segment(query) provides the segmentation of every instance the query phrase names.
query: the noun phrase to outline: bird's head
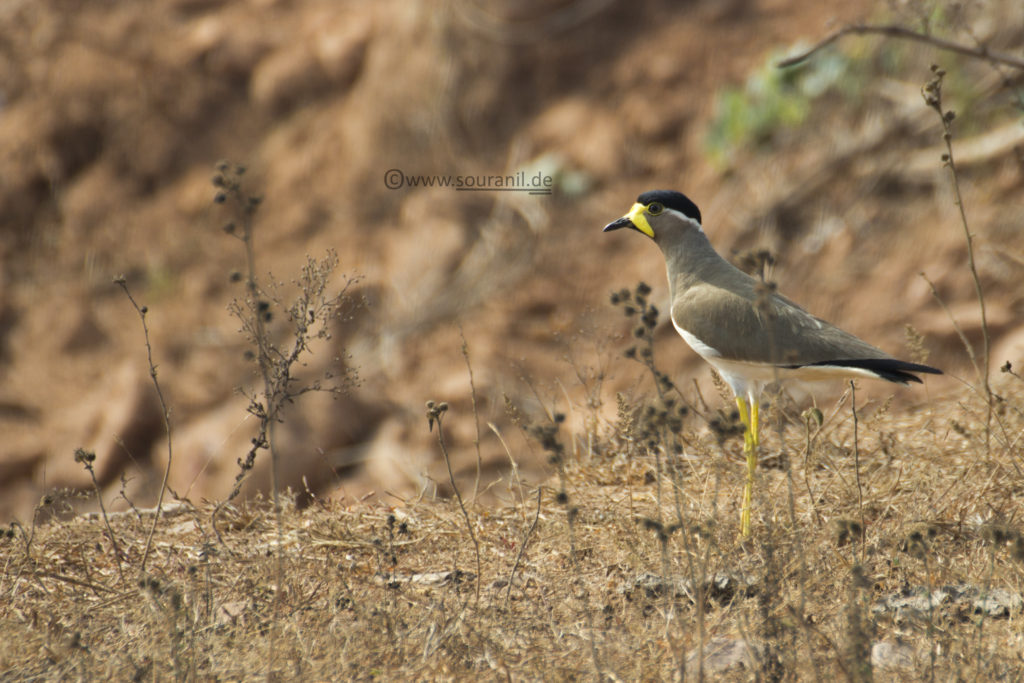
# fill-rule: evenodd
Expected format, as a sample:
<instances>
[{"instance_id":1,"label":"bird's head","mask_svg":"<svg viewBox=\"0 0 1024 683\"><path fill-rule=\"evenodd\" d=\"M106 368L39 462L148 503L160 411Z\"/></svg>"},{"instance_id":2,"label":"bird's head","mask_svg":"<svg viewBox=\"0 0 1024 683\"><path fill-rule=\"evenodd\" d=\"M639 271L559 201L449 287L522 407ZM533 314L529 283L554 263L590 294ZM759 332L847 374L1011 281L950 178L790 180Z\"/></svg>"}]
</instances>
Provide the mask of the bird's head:
<instances>
[{"instance_id":1,"label":"bird's head","mask_svg":"<svg viewBox=\"0 0 1024 683\"><path fill-rule=\"evenodd\" d=\"M603 227L605 232L622 228L632 228L654 239L666 231L686 229L694 229L702 231L700 210L689 198L679 192L664 190L647 191L640 195L628 213L624 216Z\"/></svg>"}]
</instances>

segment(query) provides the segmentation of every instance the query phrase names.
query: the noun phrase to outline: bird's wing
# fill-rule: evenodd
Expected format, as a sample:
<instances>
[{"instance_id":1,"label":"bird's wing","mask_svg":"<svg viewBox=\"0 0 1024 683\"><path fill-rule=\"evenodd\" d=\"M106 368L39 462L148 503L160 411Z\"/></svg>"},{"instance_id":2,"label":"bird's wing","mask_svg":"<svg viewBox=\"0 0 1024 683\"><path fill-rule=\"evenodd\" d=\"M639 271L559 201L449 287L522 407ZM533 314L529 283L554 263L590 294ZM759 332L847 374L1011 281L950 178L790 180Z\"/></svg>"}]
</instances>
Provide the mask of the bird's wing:
<instances>
[{"instance_id":1,"label":"bird's wing","mask_svg":"<svg viewBox=\"0 0 1024 683\"><path fill-rule=\"evenodd\" d=\"M790 300L778 294L757 292L756 283L752 278L747 282L739 283L734 280L727 289L710 282L699 283L678 294L671 310L673 322L711 348L724 359L787 366L808 365L836 360L871 359L891 359L885 352L812 315Z\"/></svg>"}]
</instances>

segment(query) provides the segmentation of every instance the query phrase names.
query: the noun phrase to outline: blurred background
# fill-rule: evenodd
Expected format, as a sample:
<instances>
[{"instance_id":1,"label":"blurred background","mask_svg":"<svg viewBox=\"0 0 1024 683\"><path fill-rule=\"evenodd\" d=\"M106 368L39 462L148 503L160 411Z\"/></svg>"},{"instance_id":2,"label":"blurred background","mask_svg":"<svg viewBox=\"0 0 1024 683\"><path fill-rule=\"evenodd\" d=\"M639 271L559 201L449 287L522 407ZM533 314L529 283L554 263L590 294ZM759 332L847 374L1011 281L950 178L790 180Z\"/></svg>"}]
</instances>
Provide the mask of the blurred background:
<instances>
[{"instance_id":1,"label":"blurred background","mask_svg":"<svg viewBox=\"0 0 1024 683\"><path fill-rule=\"evenodd\" d=\"M329 344L314 349L303 372L314 378L343 360L361 382L341 397L308 394L289 409L279 430L283 484L314 495L389 500L448 493L447 474L422 408L428 398L452 404L445 425L457 477L469 488L477 479L479 441L481 493L502 501L513 458L528 482L548 476L544 457L512 420L507 403L534 420L555 409L567 414L578 454L587 455L617 401L651 390L643 367L621 356L631 342L631 324L608 301L610 292L646 281L660 310L667 310L663 260L655 245L635 234L600 232L646 189L678 189L698 202L712 244L735 261L748 249L771 249L780 290L809 309L900 357L916 355L905 326L947 375L912 390L865 382L865 396L911 402L956 392L976 378L956 330L920 272L928 276L967 338L980 349L982 326L944 153L940 120L920 97L934 62L945 68L944 105L956 111L954 146L988 309L993 373L1008 359L1024 367L1024 71L891 38L851 35L789 70L775 65L849 23L894 24L956 42L1022 56L1024 17L1018 1L821 3L815 0L348 2L333 0L153 0L149 2L2 0L0 15L0 520L29 520L40 498L58 492L79 509L95 506L91 476L72 457L77 446L96 451L96 479L110 508L153 505L167 455L161 410L152 389L139 317L112 278L121 274L147 314L155 361L171 414L175 449L169 487L194 503L226 497L256 428L243 394L260 387L229 302L246 294L230 275L246 265L242 246L224 232L210 177L221 158L246 165L245 188L264 197L255 228L257 268L289 286L308 256L336 249L344 275L361 278ZM409 176L541 174L552 179L552 196L385 185L390 168ZM664 320L657 330L656 359L684 387L697 380L712 407L723 406L705 368ZM244 495L267 489L267 457L260 456ZM279 314L271 332L283 339L288 327Z\"/></svg>"}]
</instances>

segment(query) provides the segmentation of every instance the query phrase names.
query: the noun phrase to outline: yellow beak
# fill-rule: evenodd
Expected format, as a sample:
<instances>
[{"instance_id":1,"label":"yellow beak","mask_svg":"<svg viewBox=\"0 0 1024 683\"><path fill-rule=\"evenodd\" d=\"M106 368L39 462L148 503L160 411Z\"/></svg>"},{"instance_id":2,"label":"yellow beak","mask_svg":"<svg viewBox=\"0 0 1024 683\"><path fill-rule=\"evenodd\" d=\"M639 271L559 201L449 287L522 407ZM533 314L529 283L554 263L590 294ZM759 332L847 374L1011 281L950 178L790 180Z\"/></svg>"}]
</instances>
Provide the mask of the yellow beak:
<instances>
[{"instance_id":1,"label":"yellow beak","mask_svg":"<svg viewBox=\"0 0 1024 683\"><path fill-rule=\"evenodd\" d=\"M605 226L604 231L609 231L627 227L633 228L654 239L654 232L646 218L646 206L640 203L635 203L627 214L621 218Z\"/></svg>"}]
</instances>

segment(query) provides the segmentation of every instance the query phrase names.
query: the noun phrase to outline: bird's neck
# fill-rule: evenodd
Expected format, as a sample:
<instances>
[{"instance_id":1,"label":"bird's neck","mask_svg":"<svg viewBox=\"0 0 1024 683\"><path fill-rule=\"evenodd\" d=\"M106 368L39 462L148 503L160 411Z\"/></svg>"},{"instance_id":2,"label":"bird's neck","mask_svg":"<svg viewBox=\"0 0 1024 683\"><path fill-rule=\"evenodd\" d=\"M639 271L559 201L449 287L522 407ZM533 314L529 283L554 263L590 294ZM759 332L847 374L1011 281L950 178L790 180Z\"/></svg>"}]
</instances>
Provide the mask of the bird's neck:
<instances>
[{"instance_id":1,"label":"bird's neck","mask_svg":"<svg viewBox=\"0 0 1024 683\"><path fill-rule=\"evenodd\" d=\"M715 279L714 274L722 271L723 263L731 271L731 266L716 252L703 232L695 230L678 231L674 234L656 240L665 257L671 296L674 298L695 284Z\"/></svg>"}]
</instances>

